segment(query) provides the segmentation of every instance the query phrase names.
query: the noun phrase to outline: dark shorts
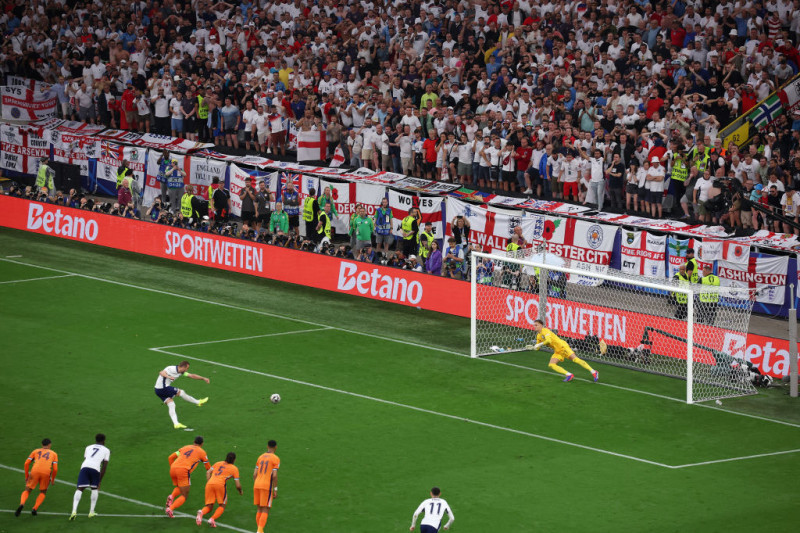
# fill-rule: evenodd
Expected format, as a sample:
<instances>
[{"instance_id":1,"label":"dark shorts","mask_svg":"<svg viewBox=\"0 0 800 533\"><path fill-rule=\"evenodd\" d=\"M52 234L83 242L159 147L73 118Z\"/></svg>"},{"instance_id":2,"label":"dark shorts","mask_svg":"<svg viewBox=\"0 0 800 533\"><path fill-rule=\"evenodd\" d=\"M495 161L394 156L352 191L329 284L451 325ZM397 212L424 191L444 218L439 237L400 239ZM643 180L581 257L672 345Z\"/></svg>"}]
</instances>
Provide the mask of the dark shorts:
<instances>
[{"instance_id":1,"label":"dark shorts","mask_svg":"<svg viewBox=\"0 0 800 533\"><path fill-rule=\"evenodd\" d=\"M245 131L244 136L245 141L247 142L251 142L253 139L253 137L252 132L249 131Z\"/></svg>"},{"instance_id":2,"label":"dark shorts","mask_svg":"<svg viewBox=\"0 0 800 533\"><path fill-rule=\"evenodd\" d=\"M255 220L255 212L253 211L242 211L241 213L241 217L242 221L249 224L250 223L254 220Z\"/></svg>"},{"instance_id":3,"label":"dark shorts","mask_svg":"<svg viewBox=\"0 0 800 533\"><path fill-rule=\"evenodd\" d=\"M438 529L433 526L429 525L421 525L420 528L420 533L437 533Z\"/></svg>"},{"instance_id":4,"label":"dark shorts","mask_svg":"<svg viewBox=\"0 0 800 533\"><path fill-rule=\"evenodd\" d=\"M646 188L642 187L638 187L638 197L640 201L647 202L649 201L649 192Z\"/></svg>"},{"instance_id":5,"label":"dark shorts","mask_svg":"<svg viewBox=\"0 0 800 533\"><path fill-rule=\"evenodd\" d=\"M541 184L541 178L538 169L533 168L529 168L526 172L527 172L530 178L531 182L532 185L537 186Z\"/></svg>"},{"instance_id":6,"label":"dark shorts","mask_svg":"<svg viewBox=\"0 0 800 533\"><path fill-rule=\"evenodd\" d=\"M223 132L224 134L229 135L237 135L237 131L235 127L230 127L232 128L225 128ZM186 129L189 130L189 128Z\"/></svg>"},{"instance_id":7,"label":"dark shorts","mask_svg":"<svg viewBox=\"0 0 800 533\"><path fill-rule=\"evenodd\" d=\"M185 117L183 123L184 121L184 131L189 132L190 132L194 131L195 125L195 119L192 117Z\"/></svg>"},{"instance_id":8,"label":"dark shorts","mask_svg":"<svg viewBox=\"0 0 800 533\"><path fill-rule=\"evenodd\" d=\"M502 179L503 181L508 183L512 183L516 181L516 172L514 171L502 171Z\"/></svg>"},{"instance_id":9,"label":"dark shorts","mask_svg":"<svg viewBox=\"0 0 800 533\"><path fill-rule=\"evenodd\" d=\"M256 220L263 225L268 225L271 214L268 212L265 214L259 214Z\"/></svg>"},{"instance_id":10,"label":"dark shorts","mask_svg":"<svg viewBox=\"0 0 800 533\"><path fill-rule=\"evenodd\" d=\"M288 215L288 219L289 227L292 228L298 228L299 226L299 214L297 215Z\"/></svg>"},{"instance_id":11,"label":"dark shorts","mask_svg":"<svg viewBox=\"0 0 800 533\"><path fill-rule=\"evenodd\" d=\"M172 398L178 394L178 389L174 387L170 386L169 387L159 388L155 388L155 394L163 401L165 401Z\"/></svg>"},{"instance_id":12,"label":"dark shorts","mask_svg":"<svg viewBox=\"0 0 800 533\"><path fill-rule=\"evenodd\" d=\"M648 195L648 199L649 203L654 204L661 204L662 201L664 196L662 191L650 191Z\"/></svg>"},{"instance_id":13,"label":"dark shorts","mask_svg":"<svg viewBox=\"0 0 800 533\"><path fill-rule=\"evenodd\" d=\"M638 194L638 188L637 184L632 183L628 183L626 186L626 193L629 194L634 195Z\"/></svg>"},{"instance_id":14,"label":"dark shorts","mask_svg":"<svg viewBox=\"0 0 800 533\"><path fill-rule=\"evenodd\" d=\"M94 489L96 489L99 484L100 480L100 472L94 469L90 468L81 468L78 478L77 483L77 488L84 488L88 487Z\"/></svg>"}]
</instances>

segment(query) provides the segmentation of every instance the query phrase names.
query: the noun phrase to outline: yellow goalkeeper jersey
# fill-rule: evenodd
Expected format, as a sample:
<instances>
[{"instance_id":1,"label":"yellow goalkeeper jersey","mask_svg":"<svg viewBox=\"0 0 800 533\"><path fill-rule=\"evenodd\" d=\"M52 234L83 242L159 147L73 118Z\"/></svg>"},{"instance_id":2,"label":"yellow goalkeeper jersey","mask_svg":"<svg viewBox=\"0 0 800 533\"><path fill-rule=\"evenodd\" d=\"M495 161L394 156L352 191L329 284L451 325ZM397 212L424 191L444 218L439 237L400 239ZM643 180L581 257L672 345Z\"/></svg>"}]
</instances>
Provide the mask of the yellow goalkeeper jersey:
<instances>
[{"instance_id":1,"label":"yellow goalkeeper jersey","mask_svg":"<svg viewBox=\"0 0 800 533\"><path fill-rule=\"evenodd\" d=\"M569 354L573 352L567 343L550 330L546 328L543 328L537 335L537 343L541 343L550 346L556 354Z\"/></svg>"}]
</instances>

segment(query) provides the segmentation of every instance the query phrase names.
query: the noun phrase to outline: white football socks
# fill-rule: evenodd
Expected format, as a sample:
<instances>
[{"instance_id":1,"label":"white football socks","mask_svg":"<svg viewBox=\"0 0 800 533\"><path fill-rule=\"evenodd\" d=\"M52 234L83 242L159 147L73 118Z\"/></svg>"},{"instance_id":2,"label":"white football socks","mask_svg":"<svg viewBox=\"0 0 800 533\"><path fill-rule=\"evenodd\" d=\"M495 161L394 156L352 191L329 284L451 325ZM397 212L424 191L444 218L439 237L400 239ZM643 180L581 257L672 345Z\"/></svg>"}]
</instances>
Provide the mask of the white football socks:
<instances>
[{"instance_id":1,"label":"white football socks","mask_svg":"<svg viewBox=\"0 0 800 533\"><path fill-rule=\"evenodd\" d=\"M179 424L178 418L176 413L176 409L174 401L167 403L170 418L172 419L174 425L175 424Z\"/></svg>"},{"instance_id":2,"label":"white football socks","mask_svg":"<svg viewBox=\"0 0 800 533\"><path fill-rule=\"evenodd\" d=\"M198 404L198 400L184 392L180 395L181 398L190 403L197 404Z\"/></svg>"},{"instance_id":3,"label":"white football socks","mask_svg":"<svg viewBox=\"0 0 800 533\"><path fill-rule=\"evenodd\" d=\"M91 489L90 508L90 513L94 513L99 494L99 490L97 489L93 489L92 491Z\"/></svg>"},{"instance_id":4,"label":"white football socks","mask_svg":"<svg viewBox=\"0 0 800 533\"><path fill-rule=\"evenodd\" d=\"M82 496L82 491L78 490L76 490L73 497L73 503L72 514L77 513L77 509Z\"/></svg>"}]
</instances>

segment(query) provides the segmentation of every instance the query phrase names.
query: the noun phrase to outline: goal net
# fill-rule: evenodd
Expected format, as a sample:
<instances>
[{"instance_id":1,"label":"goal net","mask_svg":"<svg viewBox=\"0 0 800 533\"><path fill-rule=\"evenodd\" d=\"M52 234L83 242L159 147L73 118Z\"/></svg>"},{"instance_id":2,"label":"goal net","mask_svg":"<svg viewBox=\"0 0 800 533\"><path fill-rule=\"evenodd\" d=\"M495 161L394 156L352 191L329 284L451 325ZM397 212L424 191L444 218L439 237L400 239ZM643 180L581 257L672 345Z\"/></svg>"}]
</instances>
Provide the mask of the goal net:
<instances>
[{"instance_id":1,"label":"goal net","mask_svg":"<svg viewBox=\"0 0 800 533\"><path fill-rule=\"evenodd\" d=\"M754 299L753 291L635 276L597 265L575 264L549 253L544 247L496 255L473 252L471 256L471 356L476 357L529 349L535 342L534 320L541 319L547 327L568 343L578 356L584 359L687 380L686 401L690 403L757 393L745 363L726 354L726 347L740 345L746 336Z\"/></svg>"}]
</instances>

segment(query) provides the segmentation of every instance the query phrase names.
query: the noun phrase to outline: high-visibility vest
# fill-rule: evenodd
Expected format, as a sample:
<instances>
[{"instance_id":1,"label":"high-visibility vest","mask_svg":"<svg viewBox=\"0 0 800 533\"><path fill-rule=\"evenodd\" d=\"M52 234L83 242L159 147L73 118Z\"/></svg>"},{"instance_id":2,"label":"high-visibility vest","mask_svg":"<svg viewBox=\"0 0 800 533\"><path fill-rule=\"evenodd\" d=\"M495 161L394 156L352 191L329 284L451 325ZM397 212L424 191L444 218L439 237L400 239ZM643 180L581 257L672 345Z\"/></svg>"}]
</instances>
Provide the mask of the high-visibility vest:
<instances>
[{"instance_id":1,"label":"high-visibility vest","mask_svg":"<svg viewBox=\"0 0 800 533\"><path fill-rule=\"evenodd\" d=\"M187 193L182 196L181 201L181 214L185 217L191 217L193 212L192 201L193 195L191 194Z\"/></svg>"},{"instance_id":2,"label":"high-visibility vest","mask_svg":"<svg viewBox=\"0 0 800 533\"><path fill-rule=\"evenodd\" d=\"M127 174L127 173L131 170L126 167L120 172L118 172L116 185L117 189L121 187L123 181Z\"/></svg>"},{"instance_id":3,"label":"high-visibility vest","mask_svg":"<svg viewBox=\"0 0 800 533\"><path fill-rule=\"evenodd\" d=\"M40 164L35 183L36 188L48 187L48 190L52 192L55 188L53 179L49 172L49 167L45 164Z\"/></svg>"},{"instance_id":4,"label":"high-visibility vest","mask_svg":"<svg viewBox=\"0 0 800 533\"><path fill-rule=\"evenodd\" d=\"M682 304L688 304L688 295L684 293L673 293L675 297L677 303ZM688 285L689 279L685 276L679 272L674 276L678 281Z\"/></svg>"},{"instance_id":5,"label":"high-visibility vest","mask_svg":"<svg viewBox=\"0 0 800 533\"><path fill-rule=\"evenodd\" d=\"M421 236L425 235L429 246L434 240L434 235L423 231L420 231L417 236L417 242L420 243L421 241Z\"/></svg>"},{"instance_id":6,"label":"high-visibility vest","mask_svg":"<svg viewBox=\"0 0 800 533\"><path fill-rule=\"evenodd\" d=\"M416 220L416 218L410 215L409 215L403 219L401 224L402 232L407 233L409 234L403 238L406 240L411 240L414 238L413 231L413 224Z\"/></svg>"},{"instance_id":7,"label":"high-visibility vest","mask_svg":"<svg viewBox=\"0 0 800 533\"><path fill-rule=\"evenodd\" d=\"M699 273L698 275L699 266L696 260L694 258L686 262L686 269L688 273L691 269L691 273L688 279L691 283L699 283ZM692 267L690 270L690 266Z\"/></svg>"},{"instance_id":8,"label":"high-visibility vest","mask_svg":"<svg viewBox=\"0 0 800 533\"><path fill-rule=\"evenodd\" d=\"M207 104L206 105L205 100L201 95L197 95L198 102L198 106L197 115L199 119L208 119L208 112L209 108Z\"/></svg>"},{"instance_id":9,"label":"high-visibility vest","mask_svg":"<svg viewBox=\"0 0 800 533\"><path fill-rule=\"evenodd\" d=\"M707 169L710 162L710 157L708 153L704 153L697 161L694 165L699 169L697 170L703 171Z\"/></svg>"},{"instance_id":10,"label":"high-visibility vest","mask_svg":"<svg viewBox=\"0 0 800 533\"><path fill-rule=\"evenodd\" d=\"M326 214L324 211L319 213L319 221L324 223L322 225L317 231L318 235L323 235L329 239L331 238L331 220L327 213Z\"/></svg>"},{"instance_id":11,"label":"high-visibility vest","mask_svg":"<svg viewBox=\"0 0 800 533\"><path fill-rule=\"evenodd\" d=\"M716 292L707 292L705 291L700 293L699 298L700 301L706 303L715 303L719 301L719 294ZM701 284L709 286L715 286L715 287L720 285L720 279L716 276L712 274L707 275L709 276L703 276L701 279Z\"/></svg>"},{"instance_id":12,"label":"high-visibility vest","mask_svg":"<svg viewBox=\"0 0 800 533\"><path fill-rule=\"evenodd\" d=\"M506 250L510 252L514 252L520 249L520 247L518 244L511 242L507 245Z\"/></svg>"},{"instance_id":13,"label":"high-visibility vest","mask_svg":"<svg viewBox=\"0 0 800 533\"><path fill-rule=\"evenodd\" d=\"M671 174L671 179L675 181L684 182L688 176L688 169L678 155L673 155L674 159L673 166Z\"/></svg>"},{"instance_id":14,"label":"high-visibility vest","mask_svg":"<svg viewBox=\"0 0 800 533\"><path fill-rule=\"evenodd\" d=\"M304 201L303 212L303 220L307 222L313 222L313 208L314 198L310 196L307 196Z\"/></svg>"}]
</instances>

